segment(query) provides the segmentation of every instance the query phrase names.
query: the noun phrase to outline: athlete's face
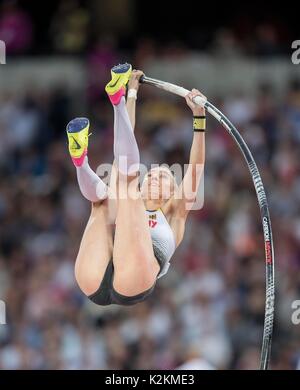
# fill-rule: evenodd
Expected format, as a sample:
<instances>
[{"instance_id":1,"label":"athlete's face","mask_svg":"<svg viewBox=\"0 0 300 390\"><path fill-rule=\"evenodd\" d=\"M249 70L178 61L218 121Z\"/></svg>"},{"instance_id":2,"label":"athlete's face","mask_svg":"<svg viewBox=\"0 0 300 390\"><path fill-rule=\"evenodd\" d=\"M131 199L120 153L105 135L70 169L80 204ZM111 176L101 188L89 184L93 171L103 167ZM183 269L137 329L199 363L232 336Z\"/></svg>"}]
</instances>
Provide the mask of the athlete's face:
<instances>
[{"instance_id":1,"label":"athlete's face","mask_svg":"<svg viewBox=\"0 0 300 390\"><path fill-rule=\"evenodd\" d=\"M174 193L175 184L175 180L171 172L167 168L161 167L157 167L159 168L154 168L149 171L146 175L142 184L141 191L143 199L160 200L166 200L170 198Z\"/></svg>"}]
</instances>

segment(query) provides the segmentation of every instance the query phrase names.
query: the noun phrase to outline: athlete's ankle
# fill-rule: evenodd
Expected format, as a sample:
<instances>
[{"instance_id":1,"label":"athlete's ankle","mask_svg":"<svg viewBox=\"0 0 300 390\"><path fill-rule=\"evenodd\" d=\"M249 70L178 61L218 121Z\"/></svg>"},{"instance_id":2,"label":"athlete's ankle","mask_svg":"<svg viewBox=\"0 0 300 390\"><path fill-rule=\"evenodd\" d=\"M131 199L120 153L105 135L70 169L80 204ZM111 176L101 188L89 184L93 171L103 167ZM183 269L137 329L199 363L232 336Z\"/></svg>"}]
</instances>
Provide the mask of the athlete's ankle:
<instances>
[{"instance_id":1,"label":"athlete's ankle","mask_svg":"<svg viewBox=\"0 0 300 390\"><path fill-rule=\"evenodd\" d=\"M73 163L76 168L78 168L82 166L87 159L87 148L80 157L71 157Z\"/></svg>"}]
</instances>

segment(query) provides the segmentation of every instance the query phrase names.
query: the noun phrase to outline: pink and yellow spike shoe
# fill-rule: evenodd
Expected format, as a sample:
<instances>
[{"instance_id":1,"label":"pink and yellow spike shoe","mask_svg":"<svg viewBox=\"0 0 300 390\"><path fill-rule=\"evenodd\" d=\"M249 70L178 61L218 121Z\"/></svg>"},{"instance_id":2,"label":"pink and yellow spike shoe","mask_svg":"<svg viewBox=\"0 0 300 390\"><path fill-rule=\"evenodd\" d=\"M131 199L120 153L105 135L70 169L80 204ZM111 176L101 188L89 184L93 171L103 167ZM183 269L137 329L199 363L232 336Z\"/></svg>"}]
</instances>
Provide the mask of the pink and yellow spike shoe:
<instances>
[{"instance_id":1,"label":"pink and yellow spike shoe","mask_svg":"<svg viewBox=\"0 0 300 390\"><path fill-rule=\"evenodd\" d=\"M128 82L132 72L132 66L126 62L125 64L121 64L116 66L111 69L111 73L112 77L111 81L106 85L105 90L108 95L110 100L113 105L118 105L121 99L126 93L126 86Z\"/></svg>"},{"instance_id":2,"label":"pink and yellow spike shoe","mask_svg":"<svg viewBox=\"0 0 300 390\"><path fill-rule=\"evenodd\" d=\"M73 162L75 166L80 167L83 163L85 157L87 154L89 133L89 120L86 118L75 118L69 122L66 129L68 138L69 148L69 152Z\"/></svg>"}]
</instances>

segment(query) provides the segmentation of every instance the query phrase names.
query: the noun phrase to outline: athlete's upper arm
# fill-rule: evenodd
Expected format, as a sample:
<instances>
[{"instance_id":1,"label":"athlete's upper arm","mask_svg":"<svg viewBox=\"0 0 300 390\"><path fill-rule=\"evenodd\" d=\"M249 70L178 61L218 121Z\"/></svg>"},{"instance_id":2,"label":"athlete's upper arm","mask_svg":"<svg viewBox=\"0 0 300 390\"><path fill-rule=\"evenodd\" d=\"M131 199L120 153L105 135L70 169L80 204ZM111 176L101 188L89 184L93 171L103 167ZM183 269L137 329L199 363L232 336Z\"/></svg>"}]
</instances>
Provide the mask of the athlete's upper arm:
<instances>
[{"instance_id":1,"label":"athlete's upper arm","mask_svg":"<svg viewBox=\"0 0 300 390\"><path fill-rule=\"evenodd\" d=\"M170 208L172 208L173 212L182 217L186 217L193 206L197 198L198 189L200 184L201 178L203 174L204 168L204 164L198 164L196 165L190 164L184 177L180 185L179 185L170 201Z\"/></svg>"}]
</instances>

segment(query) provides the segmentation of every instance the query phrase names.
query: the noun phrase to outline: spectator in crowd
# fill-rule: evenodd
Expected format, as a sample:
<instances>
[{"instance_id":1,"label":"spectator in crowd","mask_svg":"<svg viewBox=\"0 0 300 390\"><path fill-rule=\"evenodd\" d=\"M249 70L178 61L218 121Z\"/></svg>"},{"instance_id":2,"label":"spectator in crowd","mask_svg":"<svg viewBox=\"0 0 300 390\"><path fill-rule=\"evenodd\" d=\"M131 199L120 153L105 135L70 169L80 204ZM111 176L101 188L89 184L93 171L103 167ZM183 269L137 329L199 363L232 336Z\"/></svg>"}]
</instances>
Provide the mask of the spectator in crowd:
<instances>
[{"instance_id":1,"label":"spectator in crowd","mask_svg":"<svg viewBox=\"0 0 300 390\"><path fill-rule=\"evenodd\" d=\"M22 54L26 53L31 46L33 42L33 24L31 19L28 13L18 6L17 0L4 0L0 8L0 40L5 42L7 54Z\"/></svg>"}]
</instances>

